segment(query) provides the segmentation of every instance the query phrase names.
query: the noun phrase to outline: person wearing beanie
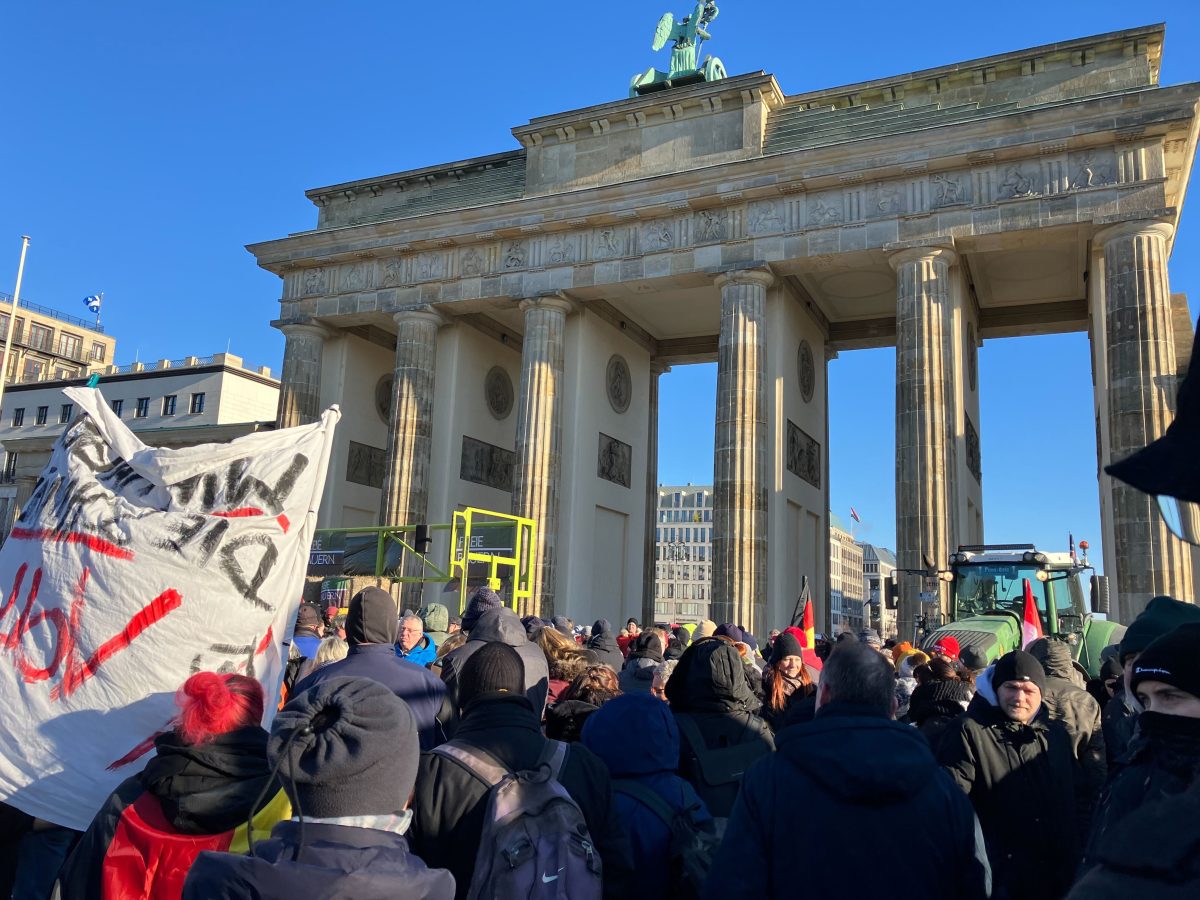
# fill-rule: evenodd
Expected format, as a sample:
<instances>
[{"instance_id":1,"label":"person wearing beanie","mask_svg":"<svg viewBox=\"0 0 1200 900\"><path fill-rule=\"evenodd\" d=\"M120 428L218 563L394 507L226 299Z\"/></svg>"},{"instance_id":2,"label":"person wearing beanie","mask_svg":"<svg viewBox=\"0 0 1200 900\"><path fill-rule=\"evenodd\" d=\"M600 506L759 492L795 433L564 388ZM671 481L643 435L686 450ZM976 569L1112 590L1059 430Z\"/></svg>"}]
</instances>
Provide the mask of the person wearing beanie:
<instances>
[{"instance_id":1,"label":"person wearing beanie","mask_svg":"<svg viewBox=\"0 0 1200 900\"><path fill-rule=\"evenodd\" d=\"M597 619L592 628L591 634L586 643L586 648L595 656L595 661L610 667L616 672L620 672L626 660L619 647L611 625L607 619Z\"/></svg>"},{"instance_id":2,"label":"person wearing beanie","mask_svg":"<svg viewBox=\"0 0 1200 900\"><path fill-rule=\"evenodd\" d=\"M940 656L945 658L952 663L957 661L961 652L959 641L951 635L939 635L928 649L927 651L930 656Z\"/></svg>"},{"instance_id":3,"label":"person wearing beanie","mask_svg":"<svg viewBox=\"0 0 1200 900\"><path fill-rule=\"evenodd\" d=\"M1200 782L1200 622L1181 625L1156 639L1138 653L1137 661L1131 665L1130 686L1143 711L1138 720L1139 738L1132 745L1123 767L1105 788L1089 838L1084 867L1096 863L1102 842L1123 822L1139 810L1184 793Z\"/></svg>"},{"instance_id":4,"label":"person wearing beanie","mask_svg":"<svg viewBox=\"0 0 1200 900\"><path fill-rule=\"evenodd\" d=\"M504 603L501 597L495 592L485 587L477 588L468 600L466 608L463 613L461 623L461 629L469 634L473 629L481 616L487 611L503 607Z\"/></svg>"},{"instance_id":5,"label":"person wearing beanie","mask_svg":"<svg viewBox=\"0 0 1200 900\"><path fill-rule=\"evenodd\" d=\"M1161 595L1153 598L1127 628L1118 646L1117 658L1122 668L1122 678L1111 702L1105 706L1102 716L1103 731L1110 774L1119 769L1130 748L1136 734L1140 709L1129 683L1133 666L1138 656L1151 642L1182 624L1200 621L1200 607Z\"/></svg>"},{"instance_id":6,"label":"person wearing beanie","mask_svg":"<svg viewBox=\"0 0 1200 900\"><path fill-rule=\"evenodd\" d=\"M717 628L716 622L706 619L697 624L692 634L693 640L698 640L702 638L713 636L716 632Z\"/></svg>"},{"instance_id":7,"label":"person wearing beanie","mask_svg":"<svg viewBox=\"0 0 1200 900\"><path fill-rule=\"evenodd\" d=\"M446 687L449 697L445 728L447 736L453 736L458 723L458 712L463 706L459 692L459 680L465 664L478 650L490 643L501 643L514 649L524 663L525 694L537 712L539 719L546 704L549 690L549 669L546 657L540 646L528 640L526 628L515 611L505 605L489 609L480 616L469 631L466 643L441 658L441 678Z\"/></svg>"},{"instance_id":8,"label":"person wearing beanie","mask_svg":"<svg viewBox=\"0 0 1200 900\"><path fill-rule=\"evenodd\" d=\"M536 769L548 745L542 733L540 707L536 711L525 690L524 656L504 641L490 641L467 657L459 674L457 695L461 716L455 736L447 745L421 754L412 805L414 814L412 834L413 849L428 865L448 868L455 878L457 899L465 899L471 886L489 795L488 785L452 753L454 749L479 755L480 751L511 772ZM637 895L632 880L632 849L614 803L609 773L603 763L583 746L572 743L560 770L559 781L579 806L603 866L603 895L610 900L626 900Z\"/></svg>"},{"instance_id":9,"label":"person wearing beanie","mask_svg":"<svg viewBox=\"0 0 1200 900\"><path fill-rule=\"evenodd\" d=\"M912 727L894 721L894 672L890 663L866 645L854 640L837 645L826 662L818 690L814 720L785 727L778 733L776 750L749 765L710 870L705 899L788 900L795 898L875 897L884 881L874 873L903 873L903 881L924 897L981 900L989 896L988 864L970 802L938 765L925 739ZM881 836L871 842L868 868L864 868L860 836ZM668 694L677 679L688 675L677 670L668 684ZM902 837L895 836L897 821L906 823Z\"/></svg>"},{"instance_id":10,"label":"person wearing beanie","mask_svg":"<svg viewBox=\"0 0 1200 900\"><path fill-rule=\"evenodd\" d=\"M560 615L552 616L551 622L551 626L565 636L570 637L574 639L575 635L571 621L567 617Z\"/></svg>"},{"instance_id":11,"label":"person wearing beanie","mask_svg":"<svg viewBox=\"0 0 1200 900\"><path fill-rule=\"evenodd\" d=\"M632 694L648 694L652 692L654 672L664 661L665 637L662 631L656 627L649 627L639 634L632 646L630 654L619 673L619 682L621 693Z\"/></svg>"},{"instance_id":12,"label":"person wearing beanie","mask_svg":"<svg viewBox=\"0 0 1200 900\"><path fill-rule=\"evenodd\" d=\"M419 763L419 741L415 720L406 703L381 684L368 679L339 677L327 680L295 695L275 718L267 748L268 757L291 799L294 818L274 826L270 839L254 844L252 855L202 852L190 874L183 892L184 900L219 900L250 897L289 900L302 897L353 897L357 900L452 900L456 882L447 870L430 868L410 850L406 835L413 819L409 807Z\"/></svg>"},{"instance_id":13,"label":"person wearing beanie","mask_svg":"<svg viewBox=\"0 0 1200 900\"><path fill-rule=\"evenodd\" d=\"M785 725L811 720L815 712L815 701L816 685L809 670L804 664L800 642L791 632L785 632L777 638L773 647L771 661L762 673L763 697L762 717L776 735Z\"/></svg>"},{"instance_id":14,"label":"person wearing beanie","mask_svg":"<svg viewBox=\"0 0 1200 900\"><path fill-rule=\"evenodd\" d=\"M1013 650L976 678L976 692L965 713L949 724L936 749L938 761L970 799L976 811L992 864L997 896L1037 900L1059 900L1069 887L1079 861L1079 834L1084 833L1091 804L1069 734L1060 722L1051 720L1043 700L1047 679L1042 665L1028 652Z\"/></svg>"},{"instance_id":15,"label":"person wearing beanie","mask_svg":"<svg viewBox=\"0 0 1200 900\"><path fill-rule=\"evenodd\" d=\"M348 677L372 679L387 687L407 703L415 720L422 748L432 747L445 737L445 726L450 717L446 699L446 687L441 680L426 668L398 657L395 651L399 629L395 599L378 587L367 587L355 594L350 601L346 626L349 649L346 658L320 667L299 682L290 697L330 679Z\"/></svg>"},{"instance_id":16,"label":"person wearing beanie","mask_svg":"<svg viewBox=\"0 0 1200 900\"><path fill-rule=\"evenodd\" d=\"M898 669L901 658L907 654L913 652L915 649L910 641L904 641L894 645L890 651L894 664Z\"/></svg>"},{"instance_id":17,"label":"person wearing beanie","mask_svg":"<svg viewBox=\"0 0 1200 900\"><path fill-rule=\"evenodd\" d=\"M727 637L735 643L743 641L743 631L737 625L730 623L723 623L716 628L713 634L719 637Z\"/></svg>"}]
</instances>

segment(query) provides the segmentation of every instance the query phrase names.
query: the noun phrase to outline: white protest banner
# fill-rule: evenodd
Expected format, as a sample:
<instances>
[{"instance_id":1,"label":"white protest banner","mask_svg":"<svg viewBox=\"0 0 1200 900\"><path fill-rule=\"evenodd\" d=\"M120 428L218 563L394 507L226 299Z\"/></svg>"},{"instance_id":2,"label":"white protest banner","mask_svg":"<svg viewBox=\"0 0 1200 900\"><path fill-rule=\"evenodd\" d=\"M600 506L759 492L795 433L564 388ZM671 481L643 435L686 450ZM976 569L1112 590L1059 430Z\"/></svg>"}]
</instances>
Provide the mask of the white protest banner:
<instances>
[{"instance_id":1,"label":"white protest banner","mask_svg":"<svg viewBox=\"0 0 1200 900\"><path fill-rule=\"evenodd\" d=\"M0 555L0 798L35 817L83 830L117 784L142 768L158 734L171 728L177 688L195 671L235 671L257 677L267 689L269 722L284 663L281 642L291 635L339 410L332 408L315 424L181 449L148 448L114 415L97 389L71 388L64 393L82 412L56 443L49 461Z\"/></svg>"}]
</instances>

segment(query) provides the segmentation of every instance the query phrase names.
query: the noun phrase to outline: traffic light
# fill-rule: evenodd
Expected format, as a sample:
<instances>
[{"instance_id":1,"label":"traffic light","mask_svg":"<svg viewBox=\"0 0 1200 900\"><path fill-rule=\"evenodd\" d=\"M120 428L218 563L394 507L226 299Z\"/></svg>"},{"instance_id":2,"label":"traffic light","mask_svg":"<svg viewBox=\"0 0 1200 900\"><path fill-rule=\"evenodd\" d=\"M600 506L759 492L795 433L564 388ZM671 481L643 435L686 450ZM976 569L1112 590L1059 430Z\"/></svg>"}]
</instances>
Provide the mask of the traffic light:
<instances>
[{"instance_id":1,"label":"traffic light","mask_svg":"<svg viewBox=\"0 0 1200 900\"><path fill-rule=\"evenodd\" d=\"M898 607L899 582L898 573L894 572L886 577L883 581L884 597L884 604L887 609L895 611Z\"/></svg>"}]
</instances>

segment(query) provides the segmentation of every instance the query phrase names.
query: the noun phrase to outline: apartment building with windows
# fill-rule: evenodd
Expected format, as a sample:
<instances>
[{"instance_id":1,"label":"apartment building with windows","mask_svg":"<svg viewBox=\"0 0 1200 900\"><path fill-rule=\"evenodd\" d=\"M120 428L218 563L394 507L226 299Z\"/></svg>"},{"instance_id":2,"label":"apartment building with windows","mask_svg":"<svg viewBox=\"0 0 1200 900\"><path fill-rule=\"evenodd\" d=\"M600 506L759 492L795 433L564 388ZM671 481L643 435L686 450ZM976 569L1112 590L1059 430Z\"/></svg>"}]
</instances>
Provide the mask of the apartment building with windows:
<instances>
[{"instance_id":1,"label":"apartment building with windows","mask_svg":"<svg viewBox=\"0 0 1200 900\"><path fill-rule=\"evenodd\" d=\"M713 490L711 485L695 486L691 485L675 486L659 485L656 538L655 617L657 621L679 623L699 622L708 617L711 598L711 569Z\"/></svg>"},{"instance_id":2,"label":"apartment building with windows","mask_svg":"<svg viewBox=\"0 0 1200 900\"><path fill-rule=\"evenodd\" d=\"M864 587L863 552L861 547L855 540L851 530L840 517L830 512L829 608L830 612L829 633L834 635L847 630L857 632L865 627L864 607L866 598Z\"/></svg>"},{"instance_id":3,"label":"apartment building with windows","mask_svg":"<svg viewBox=\"0 0 1200 900\"><path fill-rule=\"evenodd\" d=\"M897 610L887 610L885 600L886 582L897 569L896 557L893 551L864 542L859 545L862 551L864 583L871 623L870 627L876 628L883 639L897 636Z\"/></svg>"},{"instance_id":4,"label":"apartment building with windows","mask_svg":"<svg viewBox=\"0 0 1200 900\"><path fill-rule=\"evenodd\" d=\"M234 354L225 354L118 366L110 365L99 371L98 388L111 408L147 445L176 447L228 441L236 437L274 427L280 383L267 367L250 369ZM0 443L4 450L0 495L0 536L6 536L48 459L54 443L76 415L74 406L63 393L63 388L86 385L86 377L20 382L6 386L0 413Z\"/></svg>"},{"instance_id":5,"label":"apartment building with windows","mask_svg":"<svg viewBox=\"0 0 1200 900\"><path fill-rule=\"evenodd\" d=\"M92 321L33 303L21 299L18 305L12 336L12 344L5 380L7 384L13 384L76 378L108 366L113 362L116 341L99 325ZM0 291L0 349L7 338L12 314L13 296Z\"/></svg>"}]
</instances>

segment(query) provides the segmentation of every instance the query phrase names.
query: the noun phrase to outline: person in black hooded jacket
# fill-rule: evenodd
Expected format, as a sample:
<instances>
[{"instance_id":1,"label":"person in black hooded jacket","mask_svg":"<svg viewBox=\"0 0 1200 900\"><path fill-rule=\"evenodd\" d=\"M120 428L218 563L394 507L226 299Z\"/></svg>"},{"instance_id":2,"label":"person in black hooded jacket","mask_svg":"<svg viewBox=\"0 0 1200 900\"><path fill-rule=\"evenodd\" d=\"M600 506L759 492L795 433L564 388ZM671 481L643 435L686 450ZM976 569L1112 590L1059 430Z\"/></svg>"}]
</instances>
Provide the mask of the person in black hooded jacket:
<instances>
[{"instance_id":1,"label":"person in black hooded jacket","mask_svg":"<svg viewBox=\"0 0 1200 900\"><path fill-rule=\"evenodd\" d=\"M655 628L649 628L637 636L632 645L629 655L619 673L619 682L622 693L652 693L654 671L664 661L663 652L663 633Z\"/></svg>"},{"instance_id":2,"label":"person in black hooded jacket","mask_svg":"<svg viewBox=\"0 0 1200 900\"><path fill-rule=\"evenodd\" d=\"M840 644L826 662L818 688L815 720L783 729L778 736L777 752L758 761L747 771L703 895L706 900L781 900L802 897L875 896L879 888L848 891L847 872L861 871L865 842L872 872L898 873L923 896L961 900L986 900L990 891L989 867L970 802L938 766L924 739L912 728L891 720L895 709L894 673L882 656L863 643ZM903 838L896 838L897 822L904 823Z\"/></svg>"},{"instance_id":3,"label":"person in black hooded jacket","mask_svg":"<svg viewBox=\"0 0 1200 900\"><path fill-rule=\"evenodd\" d=\"M587 642L586 647L595 657L596 662L610 666L616 673L621 671L625 658L621 652L609 621L602 618L595 621L590 637Z\"/></svg>"},{"instance_id":4,"label":"person in black hooded jacket","mask_svg":"<svg viewBox=\"0 0 1200 900\"><path fill-rule=\"evenodd\" d=\"M913 690L909 700L906 721L915 726L926 738L932 748L936 749L942 735L953 721L965 711L973 695L968 685L957 677L953 666L944 659L935 658L925 667L929 672L922 672L925 680Z\"/></svg>"},{"instance_id":5,"label":"person in black hooded jacket","mask_svg":"<svg viewBox=\"0 0 1200 900\"><path fill-rule=\"evenodd\" d=\"M771 729L760 716L761 704L749 686L741 657L731 643L718 638L705 638L691 644L680 659L666 686L666 695L681 732L680 776L692 784L714 817L727 817L732 809L742 774L751 762L775 749Z\"/></svg>"},{"instance_id":6,"label":"person in black hooded jacket","mask_svg":"<svg viewBox=\"0 0 1200 900\"><path fill-rule=\"evenodd\" d=\"M287 813L288 804L271 776L267 755L267 733L260 725L265 703L260 683L243 675L202 672L191 677L179 692L180 716L174 728L156 737L154 753L141 773L125 780L107 800L60 870L54 896L69 900L141 900L145 898L178 897L188 870L201 850L234 847L244 852L248 842L245 825L254 809L256 828L268 829Z\"/></svg>"}]
</instances>

